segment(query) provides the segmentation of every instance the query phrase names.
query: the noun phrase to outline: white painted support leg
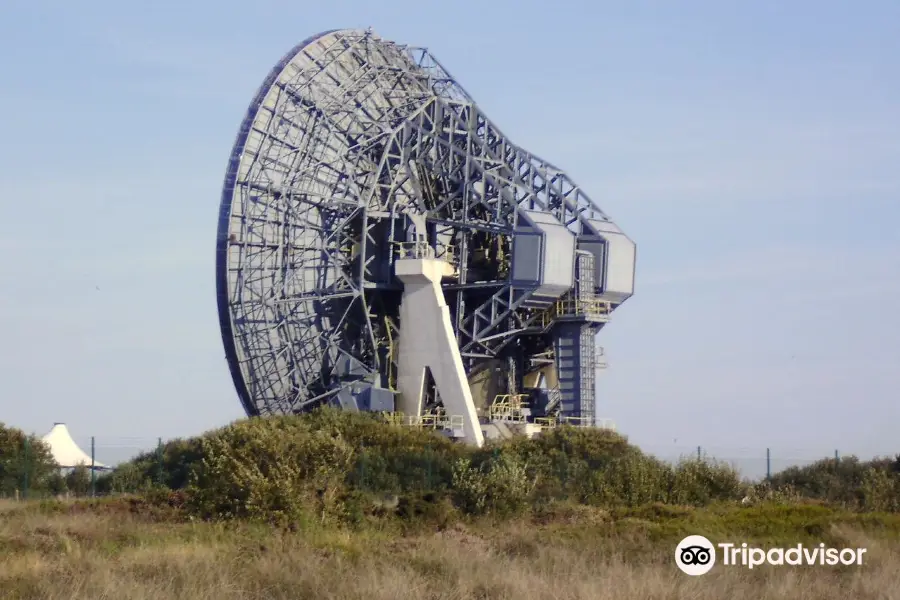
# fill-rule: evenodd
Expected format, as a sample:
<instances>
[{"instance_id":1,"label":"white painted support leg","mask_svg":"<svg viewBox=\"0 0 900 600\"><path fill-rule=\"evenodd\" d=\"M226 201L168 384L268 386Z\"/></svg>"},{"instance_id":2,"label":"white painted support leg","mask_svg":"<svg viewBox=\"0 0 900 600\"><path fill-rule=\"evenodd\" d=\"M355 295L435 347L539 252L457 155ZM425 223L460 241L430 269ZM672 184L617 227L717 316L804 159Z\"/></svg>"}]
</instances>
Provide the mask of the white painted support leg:
<instances>
[{"instance_id":1,"label":"white painted support leg","mask_svg":"<svg viewBox=\"0 0 900 600\"><path fill-rule=\"evenodd\" d=\"M481 447L484 439L452 326L449 309L440 286L442 276L452 273L452 266L445 261L432 259L401 259L396 262L396 275L405 284L400 311L399 357L397 382L399 394L398 410L406 414L420 415L422 411L425 369L430 368L447 414L463 416L464 440Z\"/></svg>"}]
</instances>

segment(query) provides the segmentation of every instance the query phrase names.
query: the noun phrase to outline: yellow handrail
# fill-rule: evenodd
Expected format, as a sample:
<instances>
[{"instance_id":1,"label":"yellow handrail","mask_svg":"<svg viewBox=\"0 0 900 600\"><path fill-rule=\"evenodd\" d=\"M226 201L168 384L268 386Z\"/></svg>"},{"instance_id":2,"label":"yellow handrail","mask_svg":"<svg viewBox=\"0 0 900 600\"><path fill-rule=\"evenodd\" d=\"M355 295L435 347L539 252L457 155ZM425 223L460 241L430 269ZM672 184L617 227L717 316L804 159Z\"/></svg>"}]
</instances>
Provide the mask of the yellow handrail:
<instances>
[{"instance_id":1,"label":"yellow handrail","mask_svg":"<svg viewBox=\"0 0 900 600\"><path fill-rule=\"evenodd\" d=\"M411 242L392 242L391 244L395 247L394 253L398 258L417 259L440 259L452 263L454 262L455 250L455 245L439 243L432 247L427 241L420 240Z\"/></svg>"},{"instance_id":2,"label":"yellow handrail","mask_svg":"<svg viewBox=\"0 0 900 600\"><path fill-rule=\"evenodd\" d=\"M395 347L392 335L392 324L389 318L385 315L384 319L388 341L388 362L387 369L388 389L396 392L396 374L394 368Z\"/></svg>"},{"instance_id":3,"label":"yellow handrail","mask_svg":"<svg viewBox=\"0 0 900 600\"><path fill-rule=\"evenodd\" d=\"M419 241L410 242L391 242L395 249L395 254L400 258L420 259L423 258L434 258L435 253L434 248L425 241Z\"/></svg>"},{"instance_id":4,"label":"yellow handrail","mask_svg":"<svg viewBox=\"0 0 900 600\"><path fill-rule=\"evenodd\" d=\"M556 427L557 423L556 418L552 417L539 417L534 419L534 423L544 428L551 428Z\"/></svg>"},{"instance_id":5,"label":"yellow handrail","mask_svg":"<svg viewBox=\"0 0 900 600\"><path fill-rule=\"evenodd\" d=\"M569 295L557 300L540 315L542 329L548 327L554 319L561 316L576 316L583 315L596 318L608 317L612 311L612 305L609 301L597 299L590 299L576 298Z\"/></svg>"},{"instance_id":6,"label":"yellow handrail","mask_svg":"<svg viewBox=\"0 0 900 600\"><path fill-rule=\"evenodd\" d=\"M528 397L524 394L504 394L497 395L488 410L488 416L491 421L502 421L522 423L526 421L525 415L522 411L523 405L523 399Z\"/></svg>"},{"instance_id":7,"label":"yellow handrail","mask_svg":"<svg viewBox=\"0 0 900 600\"><path fill-rule=\"evenodd\" d=\"M382 416L389 424L394 425L404 425L404 414L401 412L394 412L382 411Z\"/></svg>"},{"instance_id":8,"label":"yellow handrail","mask_svg":"<svg viewBox=\"0 0 900 600\"><path fill-rule=\"evenodd\" d=\"M406 415L401 412L385 412L380 413L389 424L428 429L455 430L462 429L464 422L462 415L448 415L445 413L425 413L421 415Z\"/></svg>"},{"instance_id":9,"label":"yellow handrail","mask_svg":"<svg viewBox=\"0 0 900 600\"><path fill-rule=\"evenodd\" d=\"M586 417L565 416L560 418L560 422L563 424L570 425L576 427L586 427L590 425L590 420Z\"/></svg>"}]
</instances>

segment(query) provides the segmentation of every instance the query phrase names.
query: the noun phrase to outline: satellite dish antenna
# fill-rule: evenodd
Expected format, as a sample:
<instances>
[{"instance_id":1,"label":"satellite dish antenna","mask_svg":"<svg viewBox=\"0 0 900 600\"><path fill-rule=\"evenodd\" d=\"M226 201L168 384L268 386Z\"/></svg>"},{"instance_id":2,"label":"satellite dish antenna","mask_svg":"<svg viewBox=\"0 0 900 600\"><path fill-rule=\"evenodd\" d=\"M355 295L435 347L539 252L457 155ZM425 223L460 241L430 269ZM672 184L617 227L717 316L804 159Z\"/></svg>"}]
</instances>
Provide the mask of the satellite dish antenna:
<instances>
[{"instance_id":1,"label":"satellite dish antenna","mask_svg":"<svg viewBox=\"0 0 900 600\"><path fill-rule=\"evenodd\" d=\"M314 36L294 47L269 73L245 114L228 165L219 212L216 271L218 311L225 351L236 390L248 416L301 413L321 405L403 414L407 421L421 423L434 414L447 415L442 429L479 446L486 436L530 432L563 420L595 425L595 335L617 307L634 293L635 245L564 171L515 144L486 116L470 96L427 50L386 41L370 30L334 30Z\"/></svg>"}]
</instances>

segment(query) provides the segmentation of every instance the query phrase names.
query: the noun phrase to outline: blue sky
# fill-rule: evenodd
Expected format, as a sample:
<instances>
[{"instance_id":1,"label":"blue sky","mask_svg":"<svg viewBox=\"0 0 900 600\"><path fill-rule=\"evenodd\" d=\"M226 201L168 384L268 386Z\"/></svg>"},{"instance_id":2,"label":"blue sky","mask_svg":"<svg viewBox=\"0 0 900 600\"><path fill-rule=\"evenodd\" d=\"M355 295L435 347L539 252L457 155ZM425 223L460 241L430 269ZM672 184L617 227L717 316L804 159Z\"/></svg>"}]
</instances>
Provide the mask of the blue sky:
<instances>
[{"instance_id":1,"label":"blue sky","mask_svg":"<svg viewBox=\"0 0 900 600\"><path fill-rule=\"evenodd\" d=\"M663 455L702 445L712 454L789 457L900 452L896 434L900 413L900 124L900 4L891 1L619 2L297 2L66 2L5 0L0 7L0 123L0 251L0 421L41 433L63 420L82 443L91 434L109 448L201 432L243 416L226 368L217 327L213 271L216 213L226 161L244 109L272 64L297 41L325 29L371 26L385 38L429 47L511 139L566 169L638 244L637 291L601 335L611 367L600 378L600 414L612 418L633 441Z\"/></svg>"}]
</instances>

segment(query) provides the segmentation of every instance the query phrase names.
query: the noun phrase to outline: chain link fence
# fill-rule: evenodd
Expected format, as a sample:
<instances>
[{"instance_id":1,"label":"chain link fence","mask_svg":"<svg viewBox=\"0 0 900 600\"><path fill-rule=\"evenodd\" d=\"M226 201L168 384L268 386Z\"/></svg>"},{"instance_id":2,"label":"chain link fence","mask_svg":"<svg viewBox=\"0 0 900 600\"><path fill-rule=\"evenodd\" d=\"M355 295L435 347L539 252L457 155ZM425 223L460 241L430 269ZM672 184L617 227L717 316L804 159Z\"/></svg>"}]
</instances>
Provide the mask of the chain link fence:
<instances>
[{"instance_id":1,"label":"chain link fence","mask_svg":"<svg viewBox=\"0 0 900 600\"><path fill-rule=\"evenodd\" d=\"M849 457L854 453L846 453L839 449L784 448L711 446L674 446L640 446L643 451L668 462L675 462L686 459L711 461L730 465L744 477L751 480L759 480L766 479L789 468L810 466L824 459L832 459L838 461L843 457ZM862 460L873 459L875 455L855 455Z\"/></svg>"},{"instance_id":2,"label":"chain link fence","mask_svg":"<svg viewBox=\"0 0 900 600\"><path fill-rule=\"evenodd\" d=\"M119 466L125 465L139 457L159 457L159 480L162 475L162 458L165 445L163 438L124 438L98 437L74 438L75 443L90 457L90 462L77 466L60 467L54 462L48 446L37 436L22 436L17 439L5 439L0 450L0 499L12 500L86 497L110 494L109 480ZM121 491L140 491L141 485L134 485L132 490L116 490Z\"/></svg>"}]
</instances>

